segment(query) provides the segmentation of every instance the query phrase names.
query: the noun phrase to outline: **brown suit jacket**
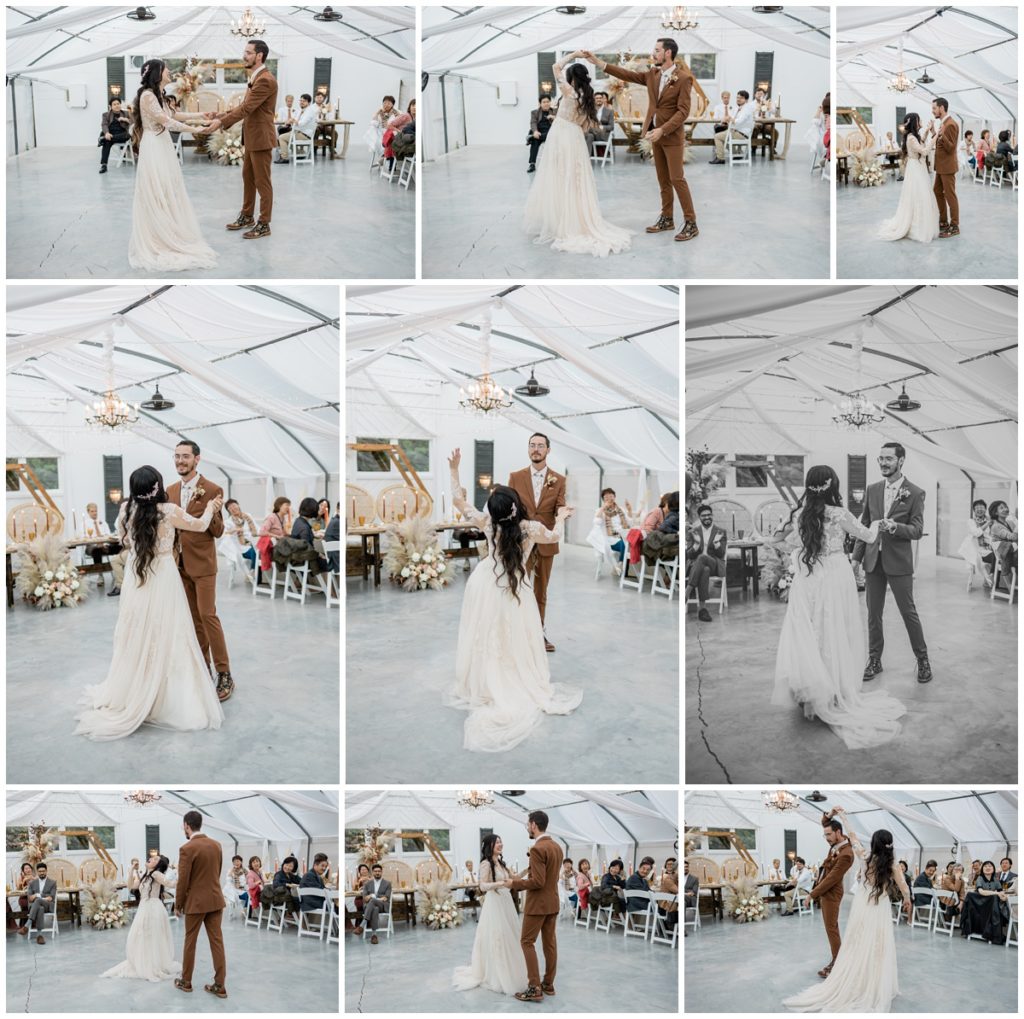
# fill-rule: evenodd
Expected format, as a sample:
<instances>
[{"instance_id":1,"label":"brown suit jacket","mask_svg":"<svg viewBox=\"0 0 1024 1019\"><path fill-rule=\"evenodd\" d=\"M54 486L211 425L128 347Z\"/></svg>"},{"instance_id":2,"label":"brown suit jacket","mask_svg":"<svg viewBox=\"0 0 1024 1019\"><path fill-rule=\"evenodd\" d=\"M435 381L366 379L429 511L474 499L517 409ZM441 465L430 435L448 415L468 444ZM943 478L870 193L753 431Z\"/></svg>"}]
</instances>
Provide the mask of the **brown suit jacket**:
<instances>
[{"instance_id":1,"label":"brown suit jacket","mask_svg":"<svg viewBox=\"0 0 1024 1019\"><path fill-rule=\"evenodd\" d=\"M675 80L670 79L659 96L661 73L659 69L651 69L646 72L638 72L609 64L604 68L608 74L621 80L647 86L649 101L642 133L649 131L654 126L662 129L663 134L659 144L666 148L685 145L684 126L690 110L694 78L688 66L677 64L674 76Z\"/></svg>"},{"instance_id":2,"label":"brown suit jacket","mask_svg":"<svg viewBox=\"0 0 1024 1019\"><path fill-rule=\"evenodd\" d=\"M809 893L812 899L838 902L844 895L843 878L854 862L854 853L851 845L847 843L842 849L827 856L820 869L818 879L816 883Z\"/></svg>"},{"instance_id":3,"label":"brown suit jacket","mask_svg":"<svg viewBox=\"0 0 1024 1019\"><path fill-rule=\"evenodd\" d=\"M243 102L219 117L222 127L227 128L243 120L243 144L253 151L276 149L279 141L275 124L278 83L271 73L264 68L247 88L246 96Z\"/></svg>"},{"instance_id":4,"label":"brown suit jacket","mask_svg":"<svg viewBox=\"0 0 1024 1019\"><path fill-rule=\"evenodd\" d=\"M936 136L934 168L937 174L954 174L958 173L957 156L957 149L959 134L959 128L953 117L947 117L938 131Z\"/></svg>"},{"instance_id":5,"label":"brown suit jacket","mask_svg":"<svg viewBox=\"0 0 1024 1019\"><path fill-rule=\"evenodd\" d=\"M557 510L566 504L565 496L566 478L548 468L539 505L535 504L533 486L530 467L510 474L507 486L514 489L522 499L529 513L529 519L539 521L550 530L555 528ZM537 554L544 556L555 556L559 551L559 543L536 544Z\"/></svg>"},{"instance_id":6,"label":"brown suit jacket","mask_svg":"<svg viewBox=\"0 0 1024 1019\"><path fill-rule=\"evenodd\" d=\"M195 833L179 850L178 875L175 897L175 908L187 914L203 914L224 910L225 904L220 879L222 864L222 848L220 843L202 833Z\"/></svg>"},{"instance_id":7,"label":"brown suit jacket","mask_svg":"<svg viewBox=\"0 0 1024 1019\"><path fill-rule=\"evenodd\" d=\"M529 871L527 877L513 880L512 890L526 890L525 903L523 907L523 915L544 915L559 913L558 883L560 879L563 857L563 852L556 842L548 836L542 836L535 841L529 852Z\"/></svg>"},{"instance_id":8,"label":"brown suit jacket","mask_svg":"<svg viewBox=\"0 0 1024 1019\"><path fill-rule=\"evenodd\" d=\"M178 531L178 537L185 574L194 578L217 574L217 556L215 539L221 537L224 531L224 522L221 513L214 513L208 529L204 532ZM224 493L218 486L199 474L196 492L185 511L192 517L202 517L208 502ZM181 482L174 482L167 491L169 501L176 505L180 503ZM201 488L204 494L197 494Z\"/></svg>"}]
</instances>

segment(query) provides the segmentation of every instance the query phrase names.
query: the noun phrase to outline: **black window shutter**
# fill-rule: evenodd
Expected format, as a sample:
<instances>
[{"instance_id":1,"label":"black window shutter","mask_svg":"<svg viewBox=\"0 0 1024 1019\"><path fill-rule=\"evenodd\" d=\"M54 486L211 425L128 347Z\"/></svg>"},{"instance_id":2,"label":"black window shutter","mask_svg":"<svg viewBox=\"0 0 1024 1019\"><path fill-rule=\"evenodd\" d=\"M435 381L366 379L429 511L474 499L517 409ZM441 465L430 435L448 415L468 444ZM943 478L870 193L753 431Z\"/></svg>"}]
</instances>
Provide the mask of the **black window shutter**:
<instances>
[{"instance_id":1,"label":"black window shutter","mask_svg":"<svg viewBox=\"0 0 1024 1019\"><path fill-rule=\"evenodd\" d=\"M906 117L907 110L905 106L896 106L896 118L894 128L894 140L898 142L902 139L899 133L899 129Z\"/></svg>"},{"instance_id":2,"label":"black window shutter","mask_svg":"<svg viewBox=\"0 0 1024 1019\"><path fill-rule=\"evenodd\" d=\"M474 449L474 505L479 508L483 506L490 494L489 487L481 486L479 482L481 475L490 476L492 486L496 481L493 476L494 446L493 440L475 440Z\"/></svg>"},{"instance_id":3,"label":"black window shutter","mask_svg":"<svg viewBox=\"0 0 1024 1019\"><path fill-rule=\"evenodd\" d=\"M314 65L314 94L322 88L326 88L326 94L329 99L331 95L331 86L332 58L315 58Z\"/></svg>"},{"instance_id":4,"label":"black window shutter","mask_svg":"<svg viewBox=\"0 0 1024 1019\"><path fill-rule=\"evenodd\" d=\"M107 67L107 81L108 85L107 100L113 97L113 86L119 86L121 90L118 94L124 103L128 101L125 92L125 59L122 55L115 57L108 57L106 61Z\"/></svg>"},{"instance_id":5,"label":"black window shutter","mask_svg":"<svg viewBox=\"0 0 1024 1019\"><path fill-rule=\"evenodd\" d=\"M774 51L757 51L755 55L755 63L754 82L751 92L751 98L758 87L764 85L770 97L772 93L772 82L774 55Z\"/></svg>"},{"instance_id":6,"label":"black window shutter","mask_svg":"<svg viewBox=\"0 0 1024 1019\"><path fill-rule=\"evenodd\" d=\"M121 455L111 456L103 455L103 503L104 509L103 516L112 531L116 523L119 508L118 504L111 502L109 495L112 488L121 489L123 498L127 498L128 494L123 488L123 468Z\"/></svg>"},{"instance_id":7,"label":"black window shutter","mask_svg":"<svg viewBox=\"0 0 1024 1019\"><path fill-rule=\"evenodd\" d=\"M145 839L146 853L148 858L150 850L160 850L160 828L159 824L147 824L145 827Z\"/></svg>"},{"instance_id":8,"label":"black window shutter","mask_svg":"<svg viewBox=\"0 0 1024 1019\"><path fill-rule=\"evenodd\" d=\"M552 99L557 98L557 86L553 78L552 68L557 58L556 52L540 52L537 57L537 82L536 95L526 97L528 108L532 111L538 107L537 97L543 94L551 95ZM550 83L550 89L546 93L542 86L542 82Z\"/></svg>"},{"instance_id":9,"label":"black window shutter","mask_svg":"<svg viewBox=\"0 0 1024 1019\"><path fill-rule=\"evenodd\" d=\"M858 489L866 491L866 456L860 455L848 455L847 480L847 506L850 511L858 515L863 511L865 494L860 501L856 501L853 496L853 490Z\"/></svg>"}]
</instances>

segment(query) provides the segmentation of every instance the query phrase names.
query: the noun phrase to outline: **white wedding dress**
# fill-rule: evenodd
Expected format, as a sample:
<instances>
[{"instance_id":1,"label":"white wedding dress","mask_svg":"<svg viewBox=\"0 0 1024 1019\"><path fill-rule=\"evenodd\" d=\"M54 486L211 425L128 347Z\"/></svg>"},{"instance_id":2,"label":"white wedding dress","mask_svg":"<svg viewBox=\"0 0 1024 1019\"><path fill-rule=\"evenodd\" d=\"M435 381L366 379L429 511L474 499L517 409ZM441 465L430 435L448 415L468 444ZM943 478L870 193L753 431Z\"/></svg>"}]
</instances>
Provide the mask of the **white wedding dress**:
<instances>
[{"instance_id":1,"label":"white wedding dress","mask_svg":"<svg viewBox=\"0 0 1024 1019\"><path fill-rule=\"evenodd\" d=\"M871 1013L890 1012L893 999L899 993L892 907L888 895L882 893L875 902L871 898L871 888L867 881L864 866L864 849L855 845L855 851L863 864L854 884L850 911L841 941L841 946L831 971L825 980L782 1002L784 1006L794 1011L816 1012ZM896 865L893 874L904 898L909 897L909 891Z\"/></svg>"},{"instance_id":2,"label":"white wedding dress","mask_svg":"<svg viewBox=\"0 0 1024 1019\"><path fill-rule=\"evenodd\" d=\"M934 151L934 136L929 136L927 142L922 144L912 135L907 135L907 157L899 200L895 216L884 221L879 228L879 239L893 241L905 238L928 244L937 237L939 232L939 210L927 164L927 156Z\"/></svg>"},{"instance_id":3,"label":"white wedding dress","mask_svg":"<svg viewBox=\"0 0 1024 1019\"><path fill-rule=\"evenodd\" d=\"M847 533L871 544L877 538L879 520L866 529L847 509L829 506L825 510L825 535L820 558L809 574L803 560L799 532L799 512L794 518L792 529L786 541L796 569L778 645L772 705L789 706L798 702L808 720L817 717L829 725L850 749L876 746L892 740L902 729L897 720L907 713L904 704L882 690L865 690L862 676L867 649L855 578L843 548Z\"/></svg>"},{"instance_id":4,"label":"white wedding dress","mask_svg":"<svg viewBox=\"0 0 1024 1019\"><path fill-rule=\"evenodd\" d=\"M140 100L143 132L139 147L132 215L132 228L129 243L129 263L132 268L155 272L211 268L218 262L215 252L203 239L195 212L186 190L180 164L168 129L189 122L185 117L172 117L151 90L146 90Z\"/></svg>"},{"instance_id":5,"label":"white wedding dress","mask_svg":"<svg viewBox=\"0 0 1024 1019\"><path fill-rule=\"evenodd\" d=\"M169 917L160 896L161 889L170 889L172 885L161 872L152 871L153 881L143 880L139 889L141 898L127 936L125 960L100 975L104 978L144 979L155 982L176 978L181 973L181 962L174 959L174 950Z\"/></svg>"},{"instance_id":6,"label":"white wedding dress","mask_svg":"<svg viewBox=\"0 0 1024 1019\"><path fill-rule=\"evenodd\" d=\"M74 732L96 740L111 740L130 735L144 723L176 730L220 729L224 716L213 681L198 644L188 603L175 558L176 530L206 531L214 509L211 501L200 519L191 516L174 503L161 504L157 551L143 585L139 585L123 503L117 524L118 539L129 551L124 573L110 669L103 683L87 687L79 706L85 709L77 717L79 724Z\"/></svg>"},{"instance_id":7,"label":"white wedding dress","mask_svg":"<svg viewBox=\"0 0 1024 1019\"><path fill-rule=\"evenodd\" d=\"M539 161L525 209L526 231L539 243L548 244L556 251L601 257L629 250L631 243L630 232L605 220L601 214L595 180L584 133L586 119L579 111L574 91L559 75L559 86L562 97L555 117L542 147L543 156Z\"/></svg>"},{"instance_id":8,"label":"white wedding dress","mask_svg":"<svg viewBox=\"0 0 1024 1019\"><path fill-rule=\"evenodd\" d=\"M499 864L495 879L491 862L486 860L481 862L479 873L479 888L485 895L474 940L470 965L455 968L452 984L458 991L481 987L507 995L513 995L527 986L526 964L520 942L521 924L510 890L501 886L501 882L514 875Z\"/></svg>"},{"instance_id":9,"label":"white wedding dress","mask_svg":"<svg viewBox=\"0 0 1024 1019\"><path fill-rule=\"evenodd\" d=\"M469 523L484 531L488 547L466 583L461 614L456 655L456 684L446 699L451 706L470 711L464 723L464 749L479 752L502 752L513 748L528 737L546 714L569 714L581 704L583 693L581 687L552 683L538 606L527 571L518 588L518 599L511 594L503 568L494 560L494 536L490 517L459 497L458 479L453 477L453 502ZM528 562L535 544L562 541L562 525L551 531L535 520L522 522L524 562Z\"/></svg>"}]
</instances>

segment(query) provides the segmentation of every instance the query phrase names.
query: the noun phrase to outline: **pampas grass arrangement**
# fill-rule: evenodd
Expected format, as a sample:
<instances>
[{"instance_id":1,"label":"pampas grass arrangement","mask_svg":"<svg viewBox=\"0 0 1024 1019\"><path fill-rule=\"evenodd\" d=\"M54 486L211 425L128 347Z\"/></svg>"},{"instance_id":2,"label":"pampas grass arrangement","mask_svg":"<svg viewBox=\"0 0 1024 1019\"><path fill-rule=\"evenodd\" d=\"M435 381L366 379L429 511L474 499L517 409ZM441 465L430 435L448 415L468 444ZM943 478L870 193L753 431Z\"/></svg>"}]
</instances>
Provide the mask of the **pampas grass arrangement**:
<instances>
[{"instance_id":1,"label":"pampas grass arrangement","mask_svg":"<svg viewBox=\"0 0 1024 1019\"><path fill-rule=\"evenodd\" d=\"M90 924L98 930L124 927L126 920L126 911L120 900L115 880L102 877L83 888L83 912Z\"/></svg>"},{"instance_id":2,"label":"pampas grass arrangement","mask_svg":"<svg viewBox=\"0 0 1024 1019\"><path fill-rule=\"evenodd\" d=\"M724 905L726 914L738 923L763 921L768 915L759 891L755 877L742 876L726 884L726 890L724 894Z\"/></svg>"},{"instance_id":3,"label":"pampas grass arrangement","mask_svg":"<svg viewBox=\"0 0 1024 1019\"><path fill-rule=\"evenodd\" d=\"M237 124L227 129L215 132L209 136L208 148L212 158L220 165L224 166L241 164L244 156L244 149L241 139L241 124Z\"/></svg>"},{"instance_id":4,"label":"pampas grass arrangement","mask_svg":"<svg viewBox=\"0 0 1024 1019\"><path fill-rule=\"evenodd\" d=\"M423 590L429 588L441 591L450 581L447 558L438 543L437 534L430 520L415 516L389 525L387 533L391 539L384 556L383 564L392 580L400 584L405 591Z\"/></svg>"},{"instance_id":5,"label":"pampas grass arrangement","mask_svg":"<svg viewBox=\"0 0 1024 1019\"><path fill-rule=\"evenodd\" d=\"M461 912L452 897L450 887L445 880L435 879L418 887L417 906L417 915L420 921L435 930L459 926L462 922Z\"/></svg>"},{"instance_id":6,"label":"pampas grass arrangement","mask_svg":"<svg viewBox=\"0 0 1024 1019\"><path fill-rule=\"evenodd\" d=\"M87 591L69 557L62 536L51 532L16 546L20 559L16 584L17 591L31 604L41 611L64 607L75 607L87 597Z\"/></svg>"}]
</instances>

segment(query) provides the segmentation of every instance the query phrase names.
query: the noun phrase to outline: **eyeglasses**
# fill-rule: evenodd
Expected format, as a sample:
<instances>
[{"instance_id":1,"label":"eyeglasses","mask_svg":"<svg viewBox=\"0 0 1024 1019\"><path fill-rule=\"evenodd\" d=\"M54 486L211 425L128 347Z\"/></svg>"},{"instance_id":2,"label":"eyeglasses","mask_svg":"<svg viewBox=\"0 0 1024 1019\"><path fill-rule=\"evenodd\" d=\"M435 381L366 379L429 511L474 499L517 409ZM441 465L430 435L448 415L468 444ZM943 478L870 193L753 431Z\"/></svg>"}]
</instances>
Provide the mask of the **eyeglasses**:
<instances>
[{"instance_id":1,"label":"eyeglasses","mask_svg":"<svg viewBox=\"0 0 1024 1019\"><path fill-rule=\"evenodd\" d=\"M876 461L881 464L884 463L893 463L897 462L898 458L889 456L879 456Z\"/></svg>"}]
</instances>

